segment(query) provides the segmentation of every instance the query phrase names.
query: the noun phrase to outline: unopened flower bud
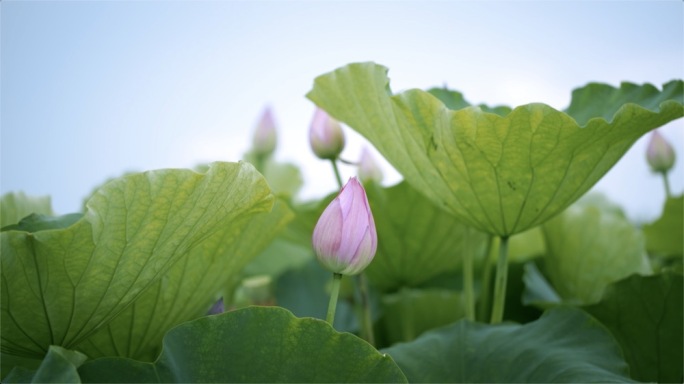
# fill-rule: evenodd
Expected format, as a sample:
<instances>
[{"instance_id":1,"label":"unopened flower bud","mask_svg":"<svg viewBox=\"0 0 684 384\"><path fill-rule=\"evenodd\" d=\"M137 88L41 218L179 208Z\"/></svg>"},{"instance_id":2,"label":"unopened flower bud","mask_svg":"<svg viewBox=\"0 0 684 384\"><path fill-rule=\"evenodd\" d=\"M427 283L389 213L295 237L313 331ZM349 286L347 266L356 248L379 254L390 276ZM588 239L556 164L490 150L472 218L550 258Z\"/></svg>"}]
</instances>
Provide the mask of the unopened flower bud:
<instances>
[{"instance_id":1,"label":"unopened flower bud","mask_svg":"<svg viewBox=\"0 0 684 384\"><path fill-rule=\"evenodd\" d=\"M654 130L651 135L646 154L647 160L651 168L655 172L668 172L673 167L675 160L675 154L673 148L657 130Z\"/></svg>"},{"instance_id":2,"label":"unopened flower bud","mask_svg":"<svg viewBox=\"0 0 684 384\"><path fill-rule=\"evenodd\" d=\"M276 127L271 109L267 107L264 110L256 128L253 138L253 150L257 155L264 156L269 156L275 151L277 139L276 132Z\"/></svg>"},{"instance_id":3,"label":"unopened flower bud","mask_svg":"<svg viewBox=\"0 0 684 384\"><path fill-rule=\"evenodd\" d=\"M310 126L309 137L312 149L316 156L322 159L335 159L343 150L345 143L345 138L340 123L328 115L324 110L317 108L315 112Z\"/></svg>"},{"instance_id":4,"label":"unopened flower bud","mask_svg":"<svg viewBox=\"0 0 684 384\"><path fill-rule=\"evenodd\" d=\"M358 177L362 183L366 183L372 181L376 183L380 183L383 178L383 173L379 165L367 147L363 147L361 153L358 166Z\"/></svg>"},{"instance_id":5,"label":"unopened flower bud","mask_svg":"<svg viewBox=\"0 0 684 384\"><path fill-rule=\"evenodd\" d=\"M317 258L323 266L334 273L346 275L354 275L359 273L367 267L374 257L377 249L377 236L374 221L366 195L365 191L356 178L351 178L336 197L323 212L314 229L312 243Z\"/></svg>"}]
</instances>

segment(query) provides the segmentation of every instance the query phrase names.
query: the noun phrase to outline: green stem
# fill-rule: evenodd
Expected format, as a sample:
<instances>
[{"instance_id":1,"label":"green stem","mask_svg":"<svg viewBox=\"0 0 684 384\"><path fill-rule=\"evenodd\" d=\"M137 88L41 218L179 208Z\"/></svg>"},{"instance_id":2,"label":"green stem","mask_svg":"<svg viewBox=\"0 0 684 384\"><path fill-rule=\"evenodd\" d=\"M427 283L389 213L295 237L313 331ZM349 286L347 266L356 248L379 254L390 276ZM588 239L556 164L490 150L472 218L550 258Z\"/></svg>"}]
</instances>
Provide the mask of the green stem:
<instances>
[{"instance_id":1,"label":"green stem","mask_svg":"<svg viewBox=\"0 0 684 384\"><path fill-rule=\"evenodd\" d=\"M343 185L342 181L338 167L336 159L331 159L331 161L336 178L339 188L342 189Z\"/></svg>"},{"instance_id":2,"label":"green stem","mask_svg":"<svg viewBox=\"0 0 684 384\"><path fill-rule=\"evenodd\" d=\"M361 315L362 333L364 339L370 344L374 346L375 345L374 338L374 333L372 323L368 290L367 280L364 273L360 273L359 275L355 276L356 284L359 290Z\"/></svg>"},{"instance_id":3,"label":"green stem","mask_svg":"<svg viewBox=\"0 0 684 384\"><path fill-rule=\"evenodd\" d=\"M483 323L488 316L488 311L490 308L490 299L492 262L491 252L492 246L496 238L490 235L488 235L487 243L483 265L483 272L481 284L482 287L480 295L481 299L479 303L479 310L478 317Z\"/></svg>"},{"instance_id":4,"label":"green stem","mask_svg":"<svg viewBox=\"0 0 684 384\"><path fill-rule=\"evenodd\" d=\"M463 240L466 246L463 247L463 281L465 301L465 307L466 317L468 320L475 321L475 303L473 283L473 255L471 247L467 246L469 241L468 238ZM470 231L468 231L465 237L470 237Z\"/></svg>"},{"instance_id":5,"label":"green stem","mask_svg":"<svg viewBox=\"0 0 684 384\"><path fill-rule=\"evenodd\" d=\"M672 196L669 181L667 174L667 172L662 172L662 176L663 178L666 195L667 199L672 198Z\"/></svg>"},{"instance_id":6,"label":"green stem","mask_svg":"<svg viewBox=\"0 0 684 384\"><path fill-rule=\"evenodd\" d=\"M342 275L338 273L333 273L333 278L332 283L331 294L327 313L326 320L332 327L333 325L337 303Z\"/></svg>"},{"instance_id":7,"label":"green stem","mask_svg":"<svg viewBox=\"0 0 684 384\"><path fill-rule=\"evenodd\" d=\"M499 256L497 264L496 276L494 292L494 300L492 308L491 321L492 324L500 323L503 319L506 291L508 263L507 257L508 249L508 237L502 235L499 248Z\"/></svg>"},{"instance_id":8,"label":"green stem","mask_svg":"<svg viewBox=\"0 0 684 384\"><path fill-rule=\"evenodd\" d=\"M412 309L410 305L410 291L407 287L402 287L400 291L401 299L401 310L403 314L402 318L400 319L401 325L402 337L404 342L408 342L414 340L414 333L413 329L414 327L413 320Z\"/></svg>"}]
</instances>

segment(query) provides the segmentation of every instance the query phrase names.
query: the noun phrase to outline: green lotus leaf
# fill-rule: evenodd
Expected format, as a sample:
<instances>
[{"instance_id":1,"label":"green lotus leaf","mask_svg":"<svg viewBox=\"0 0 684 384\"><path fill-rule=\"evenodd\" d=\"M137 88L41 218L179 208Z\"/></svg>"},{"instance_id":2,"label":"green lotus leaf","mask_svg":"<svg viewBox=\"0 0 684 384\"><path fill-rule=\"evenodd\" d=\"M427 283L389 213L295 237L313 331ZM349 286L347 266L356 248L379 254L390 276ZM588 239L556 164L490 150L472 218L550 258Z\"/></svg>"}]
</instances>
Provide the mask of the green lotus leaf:
<instances>
[{"instance_id":1,"label":"green lotus leaf","mask_svg":"<svg viewBox=\"0 0 684 384\"><path fill-rule=\"evenodd\" d=\"M611 92L608 101L604 99L606 86L591 84L575 93L568 114L542 104L523 105L502 116L474 106L452 110L436 97L426 92L413 89L392 96L385 67L372 63L355 63L318 77L307 97L330 114L365 136L411 185L439 206L456 215L459 219L483 231L500 236L509 236L543 223L567 207L592 187L621 157L639 137L651 130L684 115L682 81L671 81L660 91L649 85L637 86L626 83Z\"/></svg>"},{"instance_id":2,"label":"green lotus leaf","mask_svg":"<svg viewBox=\"0 0 684 384\"><path fill-rule=\"evenodd\" d=\"M251 215L244 221L232 221L188 252L184 257L174 264L168 272L151 286L105 327L74 347L92 358L108 356L120 356L147 361L153 361L159 353L164 334L173 327L183 322L203 316L216 300L217 292L221 292L229 283L238 279L245 265L266 246L292 217L292 213L284 202L277 200L272 212ZM240 225L240 229L236 230L236 225Z\"/></svg>"},{"instance_id":3,"label":"green lotus leaf","mask_svg":"<svg viewBox=\"0 0 684 384\"><path fill-rule=\"evenodd\" d=\"M646 254L644 236L620 211L616 211L612 205L590 199L582 199L559 215L542 226L547 249L544 261L544 271L552 285L563 300L569 303L591 304L599 301L606 286L634 273L647 274L653 272Z\"/></svg>"},{"instance_id":4,"label":"green lotus leaf","mask_svg":"<svg viewBox=\"0 0 684 384\"><path fill-rule=\"evenodd\" d=\"M310 318L296 318L286 309L275 307L250 307L214 316L205 317L181 325L168 332L164 339L164 347L162 353L154 363L145 363L123 358L102 358L86 362L78 369L83 382L147 382L170 383L206 382L239 383L248 382L263 383L286 382L406 382L406 378L391 358L380 353L364 341L348 333L339 333L324 321Z\"/></svg>"},{"instance_id":5,"label":"green lotus leaf","mask_svg":"<svg viewBox=\"0 0 684 384\"><path fill-rule=\"evenodd\" d=\"M160 170L127 176L108 183L96 192L87 203L87 211L82 218L67 228L30 232L11 230L2 232L2 329L3 377L6 373L7 362L19 357L30 359L42 359L51 344L72 349L112 321L168 273L175 263L207 246L207 241L215 241L221 236L227 243L239 238L245 224L253 214L271 210L274 200L269 188L262 176L248 163L215 163L205 175L187 170Z\"/></svg>"},{"instance_id":6,"label":"green lotus leaf","mask_svg":"<svg viewBox=\"0 0 684 384\"><path fill-rule=\"evenodd\" d=\"M684 336L683 332L684 316L684 279L681 274L665 273L654 276L642 276L634 275L613 284L607 288L601 302L584 308L605 325L610 330L621 345L630 368L631 378L644 382L681 382L684 372L682 364L684 360Z\"/></svg>"},{"instance_id":7,"label":"green lotus leaf","mask_svg":"<svg viewBox=\"0 0 684 384\"><path fill-rule=\"evenodd\" d=\"M410 382L430 383L458 382L471 383L530 383L534 382L549 383L568 382L572 383L605 382L629 382L628 367L624 360L619 346L605 327L583 311L569 307L561 307L547 311L540 319L523 325L508 323L490 325L462 320L448 326L427 332L412 342L398 344L382 351L393 357Z\"/></svg>"},{"instance_id":8,"label":"green lotus leaf","mask_svg":"<svg viewBox=\"0 0 684 384\"><path fill-rule=\"evenodd\" d=\"M646 237L646 247L649 252L656 254L673 257L679 256L681 258L684 253L684 195L666 199L661 217L652 223L648 224L643 227L643 231Z\"/></svg>"},{"instance_id":9,"label":"green lotus leaf","mask_svg":"<svg viewBox=\"0 0 684 384\"><path fill-rule=\"evenodd\" d=\"M0 227L4 227L10 225L18 223L23 218L33 213L43 215L52 215L51 200L49 196L29 196L22 192L5 193L0 199Z\"/></svg>"},{"instance_id":10,"label":"green lotus leaf","mask_svg":"<svg viewBox=\"0 0 684 384\"><path fill-rule=\"evenodd\" d=\"M376 256L365 272L372 283L381 289L387 291L395 290L403 286L416 287L439 275L460 269L463 258L463 252L471 252L474 258L481 259L484 255L484 249L488 240L487 235L481 232L474 231L447 212L437 207L429 200L406 183L402 182L390 188L382 188L375 184L366 185L366 191L375 221L378 238L378 248Z\"/></svg>"}]
</instances>

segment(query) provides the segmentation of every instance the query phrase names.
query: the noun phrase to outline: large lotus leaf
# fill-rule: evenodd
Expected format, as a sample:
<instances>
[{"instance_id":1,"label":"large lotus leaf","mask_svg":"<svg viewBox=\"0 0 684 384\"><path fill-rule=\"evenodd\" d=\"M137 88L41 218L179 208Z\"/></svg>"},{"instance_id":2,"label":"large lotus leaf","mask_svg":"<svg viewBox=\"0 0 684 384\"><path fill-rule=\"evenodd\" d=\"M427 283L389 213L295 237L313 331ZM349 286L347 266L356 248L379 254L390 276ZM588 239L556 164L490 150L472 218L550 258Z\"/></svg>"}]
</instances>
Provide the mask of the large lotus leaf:
<instances>
[{"instance_id":1,"label":"large lotus leaf","mask_svg":"<svg viewBox=\"0 0 684 384\"><path fill-rule=\"evenodd\" d=\"M292 217L292 213L282 201L277 201L271 212L251 215L241 224L235 221L224 224L226 228L217 232L192 249L137 299L106 326L89 338L74 347L92 358L104 356L122 356L151 362L158 355L164 334L171 328L181 323L204 315L215 301L217 292L222 291L230 281L236 280L246 264L266 246ZM240 224L240 230L235 230L234 226Z\"/></svg>"},{"instance_id":2,"label":"large lotus leaf","mask_svg":"<svg viewBox=\"0 0 684 384\"><path fill-rule=\"evenodd\" d=\"M428 332L412 342L398 344L382 351L393 357L410 382L445 382L522 383L539 382L546 383L571 382L575 383L602 382L629 382L628 367L623 358L618 344L605 327L581 310L569 307L560 307L548 311L538 320L522 325L507 323L491 325L462 320L449 326Z\"/></svg>"},{"instance_id":3,"label":"large lotus leaf","mask_svg":"<svg viewBox=\"0 0 684 384\"><path fill-rule=\"evenodd\" d=\"M473 258L482 258L488 238L486 234L472 230L449 213L442 210L406 183L402 182L390 188L381 188L375 184L371 184L366 187L368 199L374 216L378 238L378 248L376 256L365 272L372 283L383 290L394 290L403 286L416 287L438 275L456 270L461 266L464 252L471 252Z\"/></svg>"},{"instance_id":4,"label":"large lotus leaf","mask_svg":"<svg viewBox=\"0 0 684 384\"><path fill-rule=\"evenodd\" d=\"M661 217L652 223L648 224L643 227L643 231L646 237L646 247L649 252L666 256L677 256L681 257L684 253L684 195L678 197L668 198L665 203Z\"/></svg>"},{"instance_id":5,"label":"large lotus leaf","mask_svg":"<svg viewBox=\"0 0 684 384\"><path fill-rule=\"evenodd\" d=\"M316 104L366 137L409 183L439 206L453 213L459 218L483 231L502 236L508 236L543 223L567 207L593 186L620 158L639 137L655 128L684 115L682 81L675 81L665 84L662 93L648 85L642 86L624 85L608 100L601 100L604 94L592 94L597 85L590 85L574 94L584 96L583 100L572 100L570 115L543 104L523 105L502 116L474 107L451 110L435 96L420 90L409 90L395 95L391 94L386 68L372 63L357 63L348 65L316 78L313 89L306 95ZM590 111L594 117L584 123L583 111ZM604 113L598 113L593 106L598 100Z\"/></svg>"},{"instance_id":6,"label":"large lotus leaf","mask_svg":"<svg viewBox=\"0 0 684 384\"><path fill-rule=\"evenodd\" d=\"M87 204L87 211L81 219L67 228L28 232L12 230L2 232L2 348L4 368L9 356L42 359L50 345L58 345L70 349L92 335L111 321L165 275L176 262L218 236L237 238L251 214L271 210L274 200L266 181L247 163L214 163L207 175L185 170L161 170L127 176L108 183L94 194Z\"/></svg>"},{"instance_id":7,"label":"large lotus leaf","mask_svg":"<svg viewBox=\"0 0 684 384\"><path fill-rule=\"evenodd\" d=\"M286 382L406 382L406 378L390 357L380 353L364 341L351 334L337 332L324 321L310 318L296 318L287 310L276 307L250 307L214 316L204 317L174 328L166 336L162 353L155 363L145 363L123 358L103 358L86 362L79 370L83 382L158 382L163 383L214 382L250 382L263 383Z\"/></svg>"},{"instance_id":8,"label":"large lotus leaf","mask_svg":"<svg viewBox=\"0 0 684 384\"><path fill-rule=\"evenodd\" d=\"M544 261L544 270L554 288L563 299L570 303L590 304L599 301L606 286L634 273L647 274L651 273L651 267L646 254L643 234L628 220L611 206L587 199L579 202L542 226L547 249Z\"/></svg>"},{"instance_id":9,"label":"large lotus leaf","mask_svg":"<svg viewBox=\"0 0 684 384\"><path fill-rule=\"evenodd\" d=\"M621 345L630 368L631 378L645 382L682 382L684 354L684 336L683 332L684 316L684 279L681 274L666 273L654 276L641 276L635 275L613 284L607 288L600 303L586 307L586 310L603 323L610 330Z\"/></svg>"},{"instance_id":10,"label":"large lotus leaf","mask_svg":"<svg viewBox=\"0 0 684 384\"><path fill-rule=\"evenodd\" d=\"M49 196L29 196L22 192L5 193L0 199L0 227L4 227L9 225L18 223L23 218L33 213L44 215L52 215L51 200Z\"/></svg>"}]
</instances>

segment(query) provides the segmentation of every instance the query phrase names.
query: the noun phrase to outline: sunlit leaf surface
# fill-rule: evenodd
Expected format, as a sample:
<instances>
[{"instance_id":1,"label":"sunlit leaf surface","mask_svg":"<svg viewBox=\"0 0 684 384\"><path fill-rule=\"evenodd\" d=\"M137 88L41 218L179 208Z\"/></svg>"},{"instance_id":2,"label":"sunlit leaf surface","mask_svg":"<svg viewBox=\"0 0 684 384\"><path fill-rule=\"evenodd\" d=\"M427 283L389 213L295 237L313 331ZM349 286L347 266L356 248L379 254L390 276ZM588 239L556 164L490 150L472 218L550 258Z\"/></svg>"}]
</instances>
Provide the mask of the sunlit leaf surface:
<instances>
[{"instance_id":1,"label":"sunlit leaf surface","mask_svg":"<svg viewBox=\"0 0 684 384\"><path fill-rule=\"evenodd\" d=\"M575 201L594 185L644 133L684 115L682 81L666 83L661 91L650 85L639 86L626 83L618 89L599 84L591 84L574 92L568 114L542 104L529 104L518 107L507 113L503 107L490 114L478 106L452 110L432 94L414 89L392 95L386 68L372 63L358 63L349 65L318 77L307 97L330 114L365 136L411 185L439 206L453 213L459 218L483 231L502 236L508 236L543 223ZM466 102L455 102L457 108Z\"/></svg>"},{"instance_id":2,"label":"sunlit leaf surface","mask_svg":"<svg viewBox=\"0 0 684 384\"><path fill-rule=\"evenodd\" d=\"M104 327L136 300L144 298L147 289L159 289L158 282L184 257L197 254L202 249L219 247L206 242L225 241L224 247L239 238L245 224L252 215L271 210L274 199L264 179L248 163L215 163L206 174L183 170L160 170L127 176L108 183L93 195L87 205L88 209L82 218L69 227L32 232L9 230L2 232L2 342L3 366L8 356L42 359L51 344L71 349ZM232 255L240 260L254 255ZM119 340L115 343L134 344L129 340ZM154 312L154 307L145 310Z\"/></svg>"}]
</instances>

